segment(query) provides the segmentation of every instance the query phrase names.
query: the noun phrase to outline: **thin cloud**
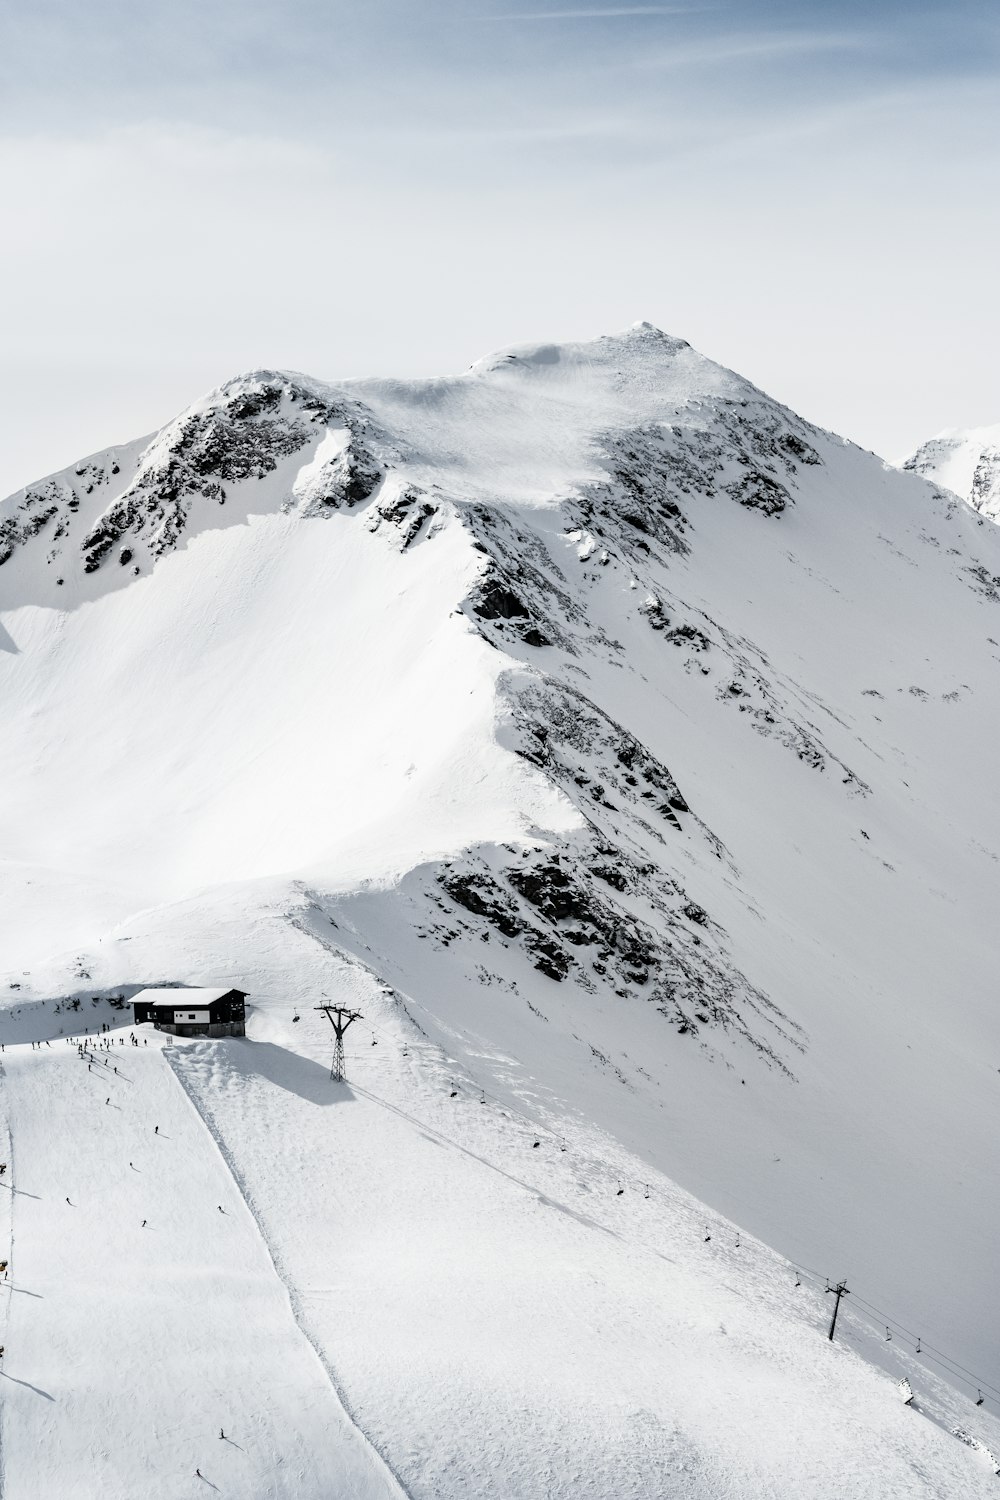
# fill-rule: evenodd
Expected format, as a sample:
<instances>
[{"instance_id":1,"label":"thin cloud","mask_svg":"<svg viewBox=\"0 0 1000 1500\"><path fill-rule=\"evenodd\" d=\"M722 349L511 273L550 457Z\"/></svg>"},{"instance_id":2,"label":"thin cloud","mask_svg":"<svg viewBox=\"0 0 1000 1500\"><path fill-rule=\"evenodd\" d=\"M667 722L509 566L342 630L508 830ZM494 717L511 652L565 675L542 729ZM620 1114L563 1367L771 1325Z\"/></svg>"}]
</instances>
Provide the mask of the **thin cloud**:
<instances>
[{"instance_id":1,"label":"thin cloud","mask_svg":"<svg viewBox=\"0 0 1000 1500\"><path fill-rule=\"evenodd\" d=\"M648 5L642 6L608 7L538 12L505 13L486 18L495 21L548 21L622 18L688 14L701 7Z\"/></svg>"}]
</instances>

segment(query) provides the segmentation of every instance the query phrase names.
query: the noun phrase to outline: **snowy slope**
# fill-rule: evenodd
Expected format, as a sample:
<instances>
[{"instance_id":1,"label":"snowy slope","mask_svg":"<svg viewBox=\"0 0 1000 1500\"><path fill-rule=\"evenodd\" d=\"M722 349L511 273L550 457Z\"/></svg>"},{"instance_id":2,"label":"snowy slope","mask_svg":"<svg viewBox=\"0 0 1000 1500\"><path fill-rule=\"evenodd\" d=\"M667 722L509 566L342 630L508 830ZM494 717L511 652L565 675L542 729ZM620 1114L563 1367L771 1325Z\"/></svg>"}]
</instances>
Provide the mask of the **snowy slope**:
<instances>
[{"instance_id":1,"label":"snowy slope","mask_svg":"<svg viewBox=\"0 0 1000 1500\"><path fill-rule=\"evenodd\" d=\"M322 983L363 1008L368 1025L351 1050L349 1085L330 1085L326 1021L303 1009L299 1023L263 1013L253 1040L131 1047L127 1024L89 1070L75 1048L114 1010L90 1010L91 1032L59 1035L53 1013L35 1029L56 1033L50 1048L8 1047L3 1056L5 1110L14 1152L12 1280L6 1301L2 1467L4 1496L197 1496L207 1484L234 1495L570 1497L860 1497L993 1494L1000 1422L953 1392L898 1342L887 1345L845 1307L834 1345L826 1337L831 1299L779 1257L651 1171L635 1179L635 1158L585 1120L537 1130L502 1101L453 1087L441 1049L419 1039L399 1048L399 1009L357 966L331 965L305 931L287 928L277 902L247 934L248 957L261 975L292 968L309 1001ZM901 1377L918 1393L908 1408L897 1389Z\"/></svg>"},{"instance_id":2,"label":"snowy slope","mask_svg":"<svg viewBox=\"0 0 1000 1500\"><path fill-rule=\"evenodd\" d=\"M905 469L922 475L952 490L970 503L977 511L993 520L1000 518L1000 424L974 429L954 429L946 431L922 445L903 463Z\"/></svg>"},{"instance_id":3,"label":"snowy slope","mask_svg":"<svg viewBox=\"0 0 1000 1500\"><path fill-rule=\"evenodd\" d=\"M0 777L8 1012L0 1021L9 1069L55 1065L26 1042L78 1028L92 997L155 982L239 983L253 993L249 1041L159 1048L204 1126L195 1151L211 1198L218 1150L289 1295L298 1333L318 1351L348 1411L410 1494L955 1494L991 1479L989 1462L950 1428L997 1448L987 1407L937 1385L927 1356L902 1367L859 1304L843 1324L864 1357L908 1374L928 1422L899 1402L894 1384L821 1338L830 1298L796 1288L783 1255L834 1277L1000 1391L992 1268L998 1053L992 930L1000 830L990 753L1000 661L1000 540L951 494L818 430L679 342L641 325L595 344L510 350L451 380L329 384L268 371L230 381L156 436L31 487L0 506L0 688L7 711ZM362 1008L347 1093L329 1093L322 994ZM706 1260L705 1214L738 1223L754 1258ZM44 1175L41 1096L25 1086L13 1128ZM264 1277L254 1312L277 1349L294 1332L272 1325ZM216 1225L191 1231L190 1253L211 1268ZM88 1173L119 1150L101 1131ZM125 1258L141 1278L147 1252L140 1236ZM281 1423L279 1396L262 1392L267 1422Z\"/></svg>"},{"instance_id":4,"label":"snowy slope","mask_svg":"<svg viewBox=\"0 0 1000 1500\"><path fill-rule=\"evenodd\" d=\"M92 1066L63 1038L41 1051L9 1047L3 1057L4 1110L14 1228L6 1300L2 1458L3 1494L76 1497L198 1494L197 1467L227 1493L324 1498L332 1491L383 1500L401 1493L343 1409L324 1363L299 1327L261 1236L211 1139L156 1044L99 1052ZM256 1476L267 1474L268 1489L256 1490Z\"/></svg>"}]
</instances>

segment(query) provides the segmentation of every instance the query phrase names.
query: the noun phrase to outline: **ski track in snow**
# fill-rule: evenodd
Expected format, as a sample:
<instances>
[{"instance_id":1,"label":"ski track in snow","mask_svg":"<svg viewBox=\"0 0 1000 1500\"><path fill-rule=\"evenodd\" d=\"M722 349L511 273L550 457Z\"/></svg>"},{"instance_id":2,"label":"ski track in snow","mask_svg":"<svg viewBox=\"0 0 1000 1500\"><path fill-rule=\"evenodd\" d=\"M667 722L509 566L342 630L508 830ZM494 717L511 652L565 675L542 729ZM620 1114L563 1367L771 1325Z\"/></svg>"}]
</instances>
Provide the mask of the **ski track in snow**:
<instances>
[{"instance_id":1,"label":"ski track in snow","mask_svg":"<svg viewBox=\"0 0 1000 1500\"><path fill-rule=\"evenodd\" d=\"M234 1192L230 1173L199 1113L157 1048L114 1047L111 1066L85 1064L63 1040L39 1053L7 1048L4 1091L17 1144L17 1175L10 1184L16 1220L4 1332L3 1500L177 1500L214 1488L224 1493L287 1500L382 1500L402 1493L346 1417L321 1359L301 1330L251 1211Z\"/></svg>"},{"instance_id":2,"label":"ski track in snow","mask_svg":"<svg viewBox=\"0 0 1000 1500\"><path fill-rule=\"evenodd\" d=\"M279 1256L270 1242L255 1205L232 1155L209 1113L200 1106L198 1096L189 1085L182 1065L171 1049L166 1049L166 1059L177 1081L205 1129L210 1136L255 1224L271 1263L287 1294L291 1311L302 1334L312 1349L348 1422L354 1426L378 1465L384 1467L391 1482L385 1486L384 1494L409 1500L407 1492L384 1456L380 1454L350 1408L345 1393L327 1356L311 1335L298 1293L283 1270Z\"/></svg>"}]
</instances>

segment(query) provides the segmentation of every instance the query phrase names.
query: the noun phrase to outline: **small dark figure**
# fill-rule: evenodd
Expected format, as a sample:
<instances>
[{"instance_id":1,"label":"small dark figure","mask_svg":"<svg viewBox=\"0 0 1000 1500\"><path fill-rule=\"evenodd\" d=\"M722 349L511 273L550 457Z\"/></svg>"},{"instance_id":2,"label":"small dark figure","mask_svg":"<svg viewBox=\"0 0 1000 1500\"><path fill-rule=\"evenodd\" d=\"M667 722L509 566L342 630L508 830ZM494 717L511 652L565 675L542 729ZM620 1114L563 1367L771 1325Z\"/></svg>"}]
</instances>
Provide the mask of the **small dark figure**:
<instances>
[{"instance_id":1,"label":"small dark figure","mask_svg":"<svg viewBox=\"0 0 1000 1500\"><path fill-rule=\"evenodd\" d=\"M110 1098L109 1096L106 1100L106 1104L110 1104Z\"/></svg>"},{"instance_id":2,"label":"small dark figure","mask_svg":"<svg viewBox=\"0 0 1000 1500\"><path fill-rule=\"evenodd\" d=\"M67 1196L65 1200L66 1201L68 1205L72 1206L71 1202Z\"/></svg>"},{"instance_id":3,"label":"small dark figure","mask_svg":"<svg viewBox=\"0 0 1000 1500\"><path fill-rule=\"evenodd\" d=\"M153 1133L158 1135L159 1129L158 1125L156 1125Z\"/></svg>"},{"instance_id":4,"label":"small dark figure","mask_svg":"<svg viewBox=\"0 0 1000 1500\"><path fill-rule=\"evenodd\" d=\"M219 1211L224 1213L224 1210L221 1205L218 1205L218 1207Z\"/></svg>"},{"instance_id":5,"label":"small dark figure","mask_svg":"<svg viewBox=\"0 0 1000 1500\"><path fill-rule=\"evenodd\" d=\"M196 1477L203 1478L200 1473L200 1469L196 1468Z\"/></svg>"},{"instance_id":6,"label":"small dark figure","mask_svg":"<svg viewBox=\"0 0 1000 1500\"><path fill-rule=\"evenodd\" d=\"M225 1435L224 1430L220 1428L220 1440L224 1440L225 1439Z\"/></svg>"},{"instance_id":7,"label":"small dark figure","mask_svg":"<svg viewBox=\"0 0 1000 1500\"><path fill-rule=\"evenodd\" d=\"M146 1227L147 1221L145 1218L142 1222L141 1228L142 1227Z\"/></svg>"}]
</instances>

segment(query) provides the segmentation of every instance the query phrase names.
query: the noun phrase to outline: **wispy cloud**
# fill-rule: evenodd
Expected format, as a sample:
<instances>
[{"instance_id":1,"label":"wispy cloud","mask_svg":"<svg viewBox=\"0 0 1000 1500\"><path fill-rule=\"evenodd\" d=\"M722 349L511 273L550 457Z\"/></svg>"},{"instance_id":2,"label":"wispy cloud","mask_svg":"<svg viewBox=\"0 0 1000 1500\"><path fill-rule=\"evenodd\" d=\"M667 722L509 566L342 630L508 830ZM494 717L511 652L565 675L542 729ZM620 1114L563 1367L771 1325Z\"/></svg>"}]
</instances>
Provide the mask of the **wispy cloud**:
<instances>
[{"instance_id":1,"label":"wispy cloud","mask_svg":"<svg viewBox=\"0 0 1000 1500\"><path fill-rule=\"evenodd\" d=\"M689 14L702 7L681 6L644 5L634 6L583 8L578 9L535 12L504 13L486 17L493 21L555 21L599 19L611 19Z\"/></svg>"}]
</instances>

